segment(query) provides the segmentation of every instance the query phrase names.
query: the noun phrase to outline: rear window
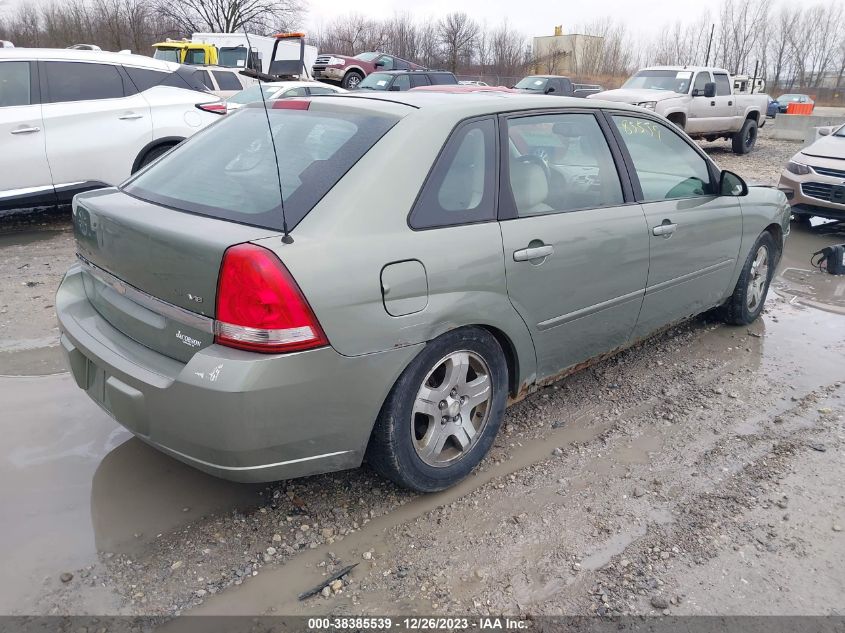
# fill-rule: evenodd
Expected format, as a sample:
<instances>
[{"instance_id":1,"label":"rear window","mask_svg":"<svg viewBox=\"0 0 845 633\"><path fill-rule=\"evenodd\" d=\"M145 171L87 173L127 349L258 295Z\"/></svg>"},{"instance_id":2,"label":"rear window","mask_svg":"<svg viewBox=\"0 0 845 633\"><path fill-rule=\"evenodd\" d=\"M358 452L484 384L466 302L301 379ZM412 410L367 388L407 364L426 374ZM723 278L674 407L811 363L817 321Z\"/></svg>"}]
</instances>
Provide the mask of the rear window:
<instances>
[{"instance_id":1,"label":"rear window","mask_svg":"<svg viewBox=\"0 0 845 633\"><path fill-rule=\"evenodd\" d=\"M279 183L281 177L285 214L291 230L323 198L346 173L397 121L396 117L372 113L278 109L265 110L259 107L247 107L236 111L189 140L126 183L122 190L133 196L182 211L278 230L283 229ZM278 162L268 132L268 115L276 146Z\"/></svg>"}]
</instances>

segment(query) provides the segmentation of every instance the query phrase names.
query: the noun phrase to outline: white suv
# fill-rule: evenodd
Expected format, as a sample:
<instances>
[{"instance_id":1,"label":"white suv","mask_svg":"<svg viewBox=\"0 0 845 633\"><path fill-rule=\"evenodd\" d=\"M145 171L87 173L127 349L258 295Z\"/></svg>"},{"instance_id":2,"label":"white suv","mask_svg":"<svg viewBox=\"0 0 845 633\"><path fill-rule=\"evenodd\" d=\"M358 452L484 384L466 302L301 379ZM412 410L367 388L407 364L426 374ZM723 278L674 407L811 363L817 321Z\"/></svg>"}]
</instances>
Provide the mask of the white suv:
<instances>
[{"instance_id":1,"label":"white suv","mask_svg":"<svg viewBox=\"0 0 845 633\"><path fill-rule=\"evenodd\" d=\"M0 51L0 210L54 205L68 202L75 193L108 185L115 185L183 140L218 119L223 112L213 106L217 101L190 68L137 55L78 50L5 48Z\"/></svg>"}]
</instances>

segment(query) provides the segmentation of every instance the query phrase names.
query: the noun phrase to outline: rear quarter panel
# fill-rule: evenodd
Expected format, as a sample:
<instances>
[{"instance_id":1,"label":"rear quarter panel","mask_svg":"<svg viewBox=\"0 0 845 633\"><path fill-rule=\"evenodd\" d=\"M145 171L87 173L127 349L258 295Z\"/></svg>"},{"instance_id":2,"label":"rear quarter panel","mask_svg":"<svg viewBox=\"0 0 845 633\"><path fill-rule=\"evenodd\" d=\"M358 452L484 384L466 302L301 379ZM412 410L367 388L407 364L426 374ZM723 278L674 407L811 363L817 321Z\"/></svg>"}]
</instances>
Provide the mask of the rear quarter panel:
<instances>
[{"instance_id":1,"label":"rear quarter panel","mask_svg":"<svg viewBox=\"0 0 845 633\"><path fill-rule=\"evenodd\" d=\"M156 86L142 93L145 98L150 105L153 127L153 138L174 137L187 138L204 128L220 119L221 115L205 112L196 108L196 104L216 101L216 95L176 87L164 86Z\"/></svg>"}]
</instances>

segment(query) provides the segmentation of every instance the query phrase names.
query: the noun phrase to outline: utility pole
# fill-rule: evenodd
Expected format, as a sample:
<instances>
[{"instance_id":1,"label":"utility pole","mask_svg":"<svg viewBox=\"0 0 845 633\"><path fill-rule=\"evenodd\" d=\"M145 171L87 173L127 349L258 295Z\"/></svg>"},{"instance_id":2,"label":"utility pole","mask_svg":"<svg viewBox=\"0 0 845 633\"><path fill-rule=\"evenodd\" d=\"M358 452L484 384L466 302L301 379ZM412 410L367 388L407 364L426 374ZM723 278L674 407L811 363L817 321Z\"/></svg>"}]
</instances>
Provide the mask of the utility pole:
<instances>
[{"instance_id":1,"label":"utility pole","mask_svg":"<svg viewBox=\"0 0 845 633\"><path fill-rule=\"evenodd\" d=\"M715 22L711 26L711 31L708 43L707 51L706 55L705 66L709 66L709 59L715 28Z\"/></svg>"}]
</instances>

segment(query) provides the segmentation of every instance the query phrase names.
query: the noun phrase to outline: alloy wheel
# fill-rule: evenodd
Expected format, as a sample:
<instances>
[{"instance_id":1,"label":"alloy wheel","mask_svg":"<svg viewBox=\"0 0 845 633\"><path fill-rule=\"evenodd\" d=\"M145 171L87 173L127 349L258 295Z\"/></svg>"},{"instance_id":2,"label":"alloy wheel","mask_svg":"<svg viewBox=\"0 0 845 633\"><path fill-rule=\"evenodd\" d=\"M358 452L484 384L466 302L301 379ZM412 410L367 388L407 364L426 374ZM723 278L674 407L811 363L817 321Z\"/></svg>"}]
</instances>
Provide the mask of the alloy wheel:
<instances>
[{"instance_id":1,"label":"alloy wheel","mask_svg":"<svg viewBox=\"0 0 845 633\"><path fill-rule=\"evenodd\" d=\"M450 353L437 362L427 375L416 396L410 420L413 444L419 458L429 466L438 467L450 466L470 452L480 439L490 416L493 392L490 369L484 359L473 351L463 350Z\"/></svg>"},{"instance_id":2,"label":"alloy wheel","mask_svg":"<svg viewBox=\"0 0 845 633\"><path fill-rule=\"evenodd\" d=\"M769 258L768 249L764 246L760 246L757 251L749 273L749 280L747 290L747 305L749 312L754 312L758 310L764 295L769 276Z\"/></svg>"}]
</instances>

